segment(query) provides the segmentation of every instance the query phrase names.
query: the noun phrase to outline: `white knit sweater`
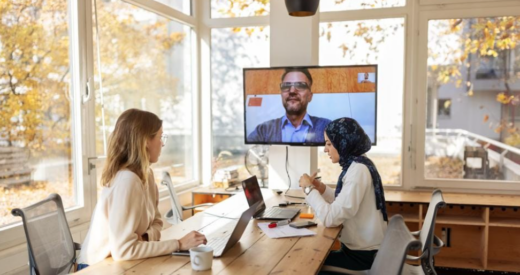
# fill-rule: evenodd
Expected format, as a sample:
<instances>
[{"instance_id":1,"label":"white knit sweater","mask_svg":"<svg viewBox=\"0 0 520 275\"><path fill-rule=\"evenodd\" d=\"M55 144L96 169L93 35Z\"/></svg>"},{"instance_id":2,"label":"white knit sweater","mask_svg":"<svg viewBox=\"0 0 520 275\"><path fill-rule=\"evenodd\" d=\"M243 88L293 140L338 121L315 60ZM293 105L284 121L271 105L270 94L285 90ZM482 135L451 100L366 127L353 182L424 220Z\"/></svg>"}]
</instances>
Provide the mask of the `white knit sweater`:
<instances>
[{"instance_id":1,"label":"white knit sweater","mask_svg":"<svg viewBox=\"0 0 520 275\"><path fill-rule=\"evenodd\" d=\"M158 190L152 172L149 173L149 182L146 187L136 174L128 170L122 170L117 173L110 188L104 187L93 214L89 230L81 250L78 262L91 265L101 261L110 256L115 260L132 260L168 254L178 249L179 244L177 240L170 240L160 241L162 225L161 215L158 210ZM147 233L149 241L144 241L142 236Z\"/></svg>"}]
</instances>

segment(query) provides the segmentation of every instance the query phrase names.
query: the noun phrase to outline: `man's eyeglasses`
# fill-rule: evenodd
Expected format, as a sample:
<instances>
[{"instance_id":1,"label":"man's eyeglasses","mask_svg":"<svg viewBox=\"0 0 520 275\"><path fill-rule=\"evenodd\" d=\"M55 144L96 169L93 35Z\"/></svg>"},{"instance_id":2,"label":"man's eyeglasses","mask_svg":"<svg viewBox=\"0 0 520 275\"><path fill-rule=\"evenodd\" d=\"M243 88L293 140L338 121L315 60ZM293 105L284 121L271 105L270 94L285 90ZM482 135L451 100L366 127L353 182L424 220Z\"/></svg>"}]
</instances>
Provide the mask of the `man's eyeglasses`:
<instances>
[{"instance_id":1,"label":"man's eyeglasses","mask_svg":"<svg viewBox=\"0 0 520 275\"><path fill-rule=\"evenodd\" d=\"M166 143L168 138L168 136L169 135L163 134L161 136L161 141L163 145L163 147Z\"/></svg>"},{"instance_id":2,"label":"man's eyeglasses","mask_svg":"<svg viewBox=\"0 0 520 275\"><path fill-rule=\"evenodd\" d=\"M298 91L302 91L308 89L309 89L309 85L305 82L283 82L280 84L280 88L282 92L287 92L289 91L291 87L293 87Z\"/></svg>"}]
</instances>

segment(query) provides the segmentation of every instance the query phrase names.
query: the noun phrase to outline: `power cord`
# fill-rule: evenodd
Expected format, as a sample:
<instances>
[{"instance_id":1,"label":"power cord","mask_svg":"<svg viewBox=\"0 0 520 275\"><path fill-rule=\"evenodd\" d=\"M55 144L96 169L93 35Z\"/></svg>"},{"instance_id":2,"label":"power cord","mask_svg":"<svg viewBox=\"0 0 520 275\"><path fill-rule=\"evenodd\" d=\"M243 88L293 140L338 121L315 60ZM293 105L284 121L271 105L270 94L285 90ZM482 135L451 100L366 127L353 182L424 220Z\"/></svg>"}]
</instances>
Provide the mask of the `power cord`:
<instances>
[{"instance_id":1,"label":"power cord","mask_svg":"<svg viewBox=\"0 0 520 275\"><path fill-rule=\"evenodd\" d=\"M285 194L290 190L291 184L291 180L288 170L288 146L286 146L286 161L285 165L286 171L288 178L288 187L286 191L285 190Z\"/></svg>"}]
</instances>

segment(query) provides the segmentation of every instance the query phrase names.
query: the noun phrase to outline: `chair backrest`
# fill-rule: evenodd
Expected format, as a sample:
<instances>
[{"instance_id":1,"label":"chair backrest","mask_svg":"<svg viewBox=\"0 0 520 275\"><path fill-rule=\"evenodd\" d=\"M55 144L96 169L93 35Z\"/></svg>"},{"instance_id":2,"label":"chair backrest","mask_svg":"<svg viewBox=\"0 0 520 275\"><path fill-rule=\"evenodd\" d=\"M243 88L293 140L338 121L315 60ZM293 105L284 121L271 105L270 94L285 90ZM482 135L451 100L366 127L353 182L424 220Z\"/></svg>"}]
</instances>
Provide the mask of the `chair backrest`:
<instances>
[{"instance_id":1,"label":"chair backrest","mask_svg":"<svg viewBox=\"0 0 520 275\"><path fill-rule=\"evenodd\" d=\"M438 209L447 206L443 198L441 190L436 189L433 192L423 224L422 229L421 227L419 238L423 245L423 252L430 248L433 244L434 231L435 227L435 222L438 210Z\"/></svg>"},{"instance_id":2,"label":"chair backrest","mask_svg":"<svg viewBox=\"0 0 520 275\"><path fill-rule=\"evenodd\" d=\"M433 192L423 224L422 229L421 227L419 238L423 246L421 251L426 254L421 260L423 268L427 266L431 266L428 268L433 268L433 259L434 254L432 250L433 248L434 238L435 224L437 213L439 209L446 206L441 190L436 189ZM425 273L429 274L435 274L435 271L431 270Z\"/></svg>"},{"instance_id":3,"label":"chair backrest","mask_svg":"<svg viewBox=\"0 0 520 275\"><path fill-rule=\"evenodd\" d=\"M182 222L183 218L182 211L182 207L180 203L179 199L176 193L169 173L165 171L164 173L163 171L162 177L161 184L166 186L170 195L170 200L172 209L165 216L166 220L171 224L177 224L181 222Z\"/></svg>"},{"instance_id":4,"label":"chair backrest","mask_svg":"<svg viewBox=\"0 0 520 275\"><path fill-rule=\"evenodd\" d=\"M401 215L394 215L390 220L382 243L373 263L371 268L368 273L370 275L374 274L397 275L401 274L406 257L407 252L411 250L419 250L421 247L421 242L415 238L413 236L408 229Z\"/></svg>"},{"instance_id":5,"label":"chair backrest","mask_svg":"<svg viewBox=\"0 0 520 275\"><path fill-rule=\"evenodd\" d=\"M27 241L31 271L34 274L68 274L73 266L75 261L75 247L66 218L61 198L58 194L51 194L48 198L22 209L13 209L11 213L15 216L20 216L22 219Z\"/></svg>"}]
</instances>

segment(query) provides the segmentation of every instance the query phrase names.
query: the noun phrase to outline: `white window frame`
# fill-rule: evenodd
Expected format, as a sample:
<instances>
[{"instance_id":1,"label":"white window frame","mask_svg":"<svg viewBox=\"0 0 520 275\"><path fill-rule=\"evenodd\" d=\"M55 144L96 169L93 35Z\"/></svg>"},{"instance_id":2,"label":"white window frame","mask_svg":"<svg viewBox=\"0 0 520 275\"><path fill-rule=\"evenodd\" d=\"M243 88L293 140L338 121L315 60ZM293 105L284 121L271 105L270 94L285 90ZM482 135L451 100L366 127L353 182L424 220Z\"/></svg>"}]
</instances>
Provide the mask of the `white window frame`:
<instances>
[{"instance_id":1,"label":"white window frame","mask_svg":"<svg viewBox=\"0 0 520 275\"><path fill-rule=\"evenodd\" d=\"M205 0L201 1L196 0L200 5L195 10L199 20L200 52L200 58L201 100L201 128L202 137L201 141L202 155L202 182L207 184L211 183L213 150L212 144L213 135L212 124L212 109L211 64L211 30L214 29L240 27L252 27L269 26L269 15L265 16L240 17L228 18L211 18L211 0Z\"/></svg>"},{"instance_id":2,"label":"white window frame","mask_svg":"<svg viewBox=\"0 0 520 275\"><path fill-rule=\"evenodd\" d=\"M69 53L71 80L70 90L73 95L73 99L71 102L72 113L71 118L73 126L71 130L71 135L73 139L72 146L73 152L71 160L74 168L73 177L76 194L75 194L77 202L76 206L66 209L66 215L69 226L75 226L90 220L92 206L91 195L91 177L85 172L87 168L87 160L86 155L89 149L89 144L88 132L83 126L88 121L87 94L86 86L87 80L87 39L87 12L91 9L88 5L89 0L85 1L78 1L68 0L68 14L69 42L70 40ZM0 230L0 251L26 242L24 230L21 221L11 225L5 226ZM29 205L19 205L20 209ZM79 20L72 20L75 18Z\"/></svg>"},{"instance_id":3,"label":"white window frame","mask_svg":"<svg viewBox=\"0 0 520 275\"><path fill-rule=\"evenodd\" d=\"M446 190L457 192L488 193L497 193L520 194L520 186L519 182L509 181L473 180L467 179L426 179L424 175L425 167L424 158L425 160L426 124L426 111L427 105L426 101L427 89L427 66L428 20L460 18L511 16L520 16L520 2L508 1L477 1L477 3L467 4L460 4L469 1L465 0L459 0L454 4L444 4L445 0L420 1L423 2L441 4L421 7L418 13L418 40L415 47L418 52L418 57L414 65L414 70L417 74L414 82L415 92L414 96L416 104L414 111L413 132L415 141L412 147L416 154L416 168L413 173L412 188L439 188Z\"/></svg>"},{"instance_id":4,"label":"white window frame","mask_svg":"<svg viewBox=\"0 0 520 275\"><path fill-rule=\"evenodd\" d=\"M327 23L366 20L370 20L404 18L404 58L403 63L404 67L403 74L403 117L402 126L403 124L401 154L401 180L400 185L385 185L385 189L390 190L410 189L411 168L413 167L413 157L411 149L411 125L412 109L409 107L413 105L411 86L413 82L413 73L410 69L415 53L413 46L416 38L412 35L415 19L414 11L416 8L416 1L412 0L407 0L405 6L384 8L356 10L333 11L321 12L319 23Z\"/></svg>"},{"instance_id":5,"label":"white window frame","mask_svg":"<svg viewBox=\"0 0 520 275\"><path fill-rule=\"evenodd\" d=\"M74 185L83 187L76 190L77 206L67 209L66 214L69 226L72 227L89 222L97 200L97 191L96 172L90 163L97 158L95 146L95 115L94 88L87 92L87 83L93 85L94 68L92 20L93 12L92 5L94 0L86 0L80 1L68 0L70 44L69 55L71 66L71 83L70 88L74 95L72 117L74 126L71 130L73 138ZM200 134L199 81L198 72L200 67L198 50L199 46L197 35L198 31L198 25L195 16L187 15L168 6L157 2L138 0L126 0L127 3L146 9L170 20L179 22L190 27L192 31L191 41L192 53L192 80L193 152L194 179L190 181L175 187L178 192L200 185ZM25 243L25 234L21 222L0 229L0 251ZM160 196L165 197L169 196L167 190L162 190ZM192 0L192 10L196 8L198 1Z\"/></svg>"},{"instance_id":6,"label":"white window frame","mask_svg":"<svg viewBox=\"0 0 520 275\"><path fill-rule=\"evenodd\" d=\"M192 133L193 150L192 154L193 174L194 178L181 184L175 185L176 192L181 192L200 185L201 183L200 138L200 109L199 100L200 96L199 81L199 51L198 24L196 14L188 15L169 6L159 2L144 0L123 0L125 3L139 7L172 21L180 23L191 28L191 38L190 45L192 49L192 68L191 72L192 80ZM164 198L169 196L167 189L161 187L159 197ZM195 11L199 3L197 0L191 0L191 10Z\"/></svg>"}]
</instances>

